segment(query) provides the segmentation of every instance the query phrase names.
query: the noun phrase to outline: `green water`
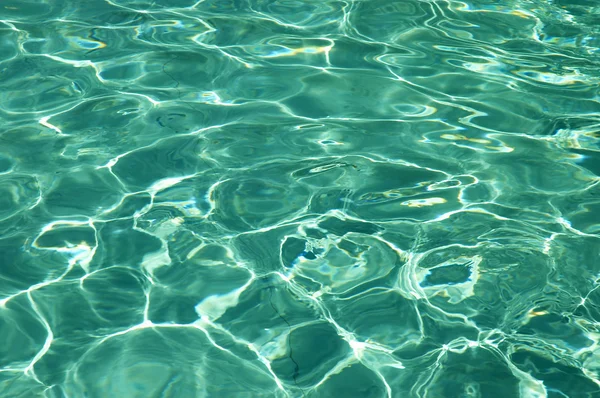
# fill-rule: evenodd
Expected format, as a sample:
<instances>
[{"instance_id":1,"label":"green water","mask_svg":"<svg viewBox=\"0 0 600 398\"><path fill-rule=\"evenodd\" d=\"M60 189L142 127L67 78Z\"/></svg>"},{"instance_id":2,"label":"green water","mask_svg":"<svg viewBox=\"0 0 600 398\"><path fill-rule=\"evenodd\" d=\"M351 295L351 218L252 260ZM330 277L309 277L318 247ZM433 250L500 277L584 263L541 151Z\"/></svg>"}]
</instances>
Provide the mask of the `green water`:
<instances>
[{"instance_id":1,"label":"green water","mask_svg":"<svg viewBox=\"0 0 600 398\"><path fill-rule=\"evenodd\" d=\"M456 1L452 0L1 0L0 13L0 397L144 398L169 397L600 398L600 1L590 0Z\"/></svg>"}]
</instances>

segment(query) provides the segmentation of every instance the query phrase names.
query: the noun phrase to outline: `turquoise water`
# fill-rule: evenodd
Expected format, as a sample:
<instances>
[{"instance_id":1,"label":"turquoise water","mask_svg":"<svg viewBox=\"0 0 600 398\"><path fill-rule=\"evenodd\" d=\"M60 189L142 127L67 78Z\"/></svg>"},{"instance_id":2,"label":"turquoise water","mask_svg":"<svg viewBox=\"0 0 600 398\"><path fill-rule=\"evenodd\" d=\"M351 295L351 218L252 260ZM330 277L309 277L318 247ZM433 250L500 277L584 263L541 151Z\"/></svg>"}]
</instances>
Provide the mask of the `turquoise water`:
<instances>
[{"instance_id":1,"label":"turquoise water","mask_svg":"<svg viewBox=\"0 0 600 398\"><path fill-rule=\"evenodd\" d=\"M600 398L600 2L590 0L422 1L166 0L2 0L0 8L0 397L197 397Z\"/></svg>"}]
</instances>

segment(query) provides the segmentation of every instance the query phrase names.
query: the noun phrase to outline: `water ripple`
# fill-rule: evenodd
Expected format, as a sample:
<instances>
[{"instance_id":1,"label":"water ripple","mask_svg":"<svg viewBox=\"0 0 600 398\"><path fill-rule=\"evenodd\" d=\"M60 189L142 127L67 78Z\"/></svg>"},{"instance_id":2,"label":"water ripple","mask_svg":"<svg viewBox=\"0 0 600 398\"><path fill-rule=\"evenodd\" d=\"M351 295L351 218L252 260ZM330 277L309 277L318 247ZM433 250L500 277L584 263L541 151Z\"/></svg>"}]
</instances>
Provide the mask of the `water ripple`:
<instances>
[{"instance_id":1,"label":"water ripple","mask_svg":"<svg viewBox=\"0 0 600 398\"><path fill-rule=\"evenodd\" d=\"M329 1L263 0L102 0L62 2L5 0L0 7L0 172L0 336L6 341L0 355L0 388L4 396L259 397L596 397L599 389L600 224L595 215L600 211L600 9L595 1L484 0Z\"/></svg>"}]
</instances>

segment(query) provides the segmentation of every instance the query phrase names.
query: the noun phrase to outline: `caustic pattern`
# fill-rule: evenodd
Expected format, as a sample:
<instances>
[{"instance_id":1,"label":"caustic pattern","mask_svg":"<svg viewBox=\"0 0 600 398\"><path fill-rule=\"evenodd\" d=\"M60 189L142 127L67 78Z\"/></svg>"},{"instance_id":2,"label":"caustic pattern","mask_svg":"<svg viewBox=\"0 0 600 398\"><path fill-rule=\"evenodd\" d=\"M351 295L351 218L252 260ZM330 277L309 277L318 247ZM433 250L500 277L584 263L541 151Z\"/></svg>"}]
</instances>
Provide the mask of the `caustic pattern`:
<instances>
[{"instance_id":1,"label":"caustic pattern","mask_svg":"<svg viewBox=\"0 0 600 398\"><path fill-rule=\"evenodd\" d=\"M600 8L596 1L313 0L85 0L61 1L3 0L0 10L0 396L7 397L363 397L451 398L456 397L589 398L600 397L600 95Z\"/></svg>"}]
</instances>

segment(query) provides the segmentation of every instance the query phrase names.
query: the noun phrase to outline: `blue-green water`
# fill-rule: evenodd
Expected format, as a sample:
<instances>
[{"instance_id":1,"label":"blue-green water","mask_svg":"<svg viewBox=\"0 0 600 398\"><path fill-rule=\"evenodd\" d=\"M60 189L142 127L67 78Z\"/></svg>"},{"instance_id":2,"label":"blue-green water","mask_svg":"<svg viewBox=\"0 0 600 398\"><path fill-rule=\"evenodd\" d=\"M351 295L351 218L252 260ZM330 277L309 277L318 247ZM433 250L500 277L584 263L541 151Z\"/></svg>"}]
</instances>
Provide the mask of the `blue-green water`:
<instances>
[{"instance_id":1,"label":"blue-green water","mask_svg":"<svg viewBox=\"0 0 600 398\"><path fill-rule=\"evenodd\" d=\"M185 397L591 398L600 396L600 2L592 0L455 1L451 0L301 0L2 0L0 9L0 398L17 397Z\"/></svg>"}]
</instances>

